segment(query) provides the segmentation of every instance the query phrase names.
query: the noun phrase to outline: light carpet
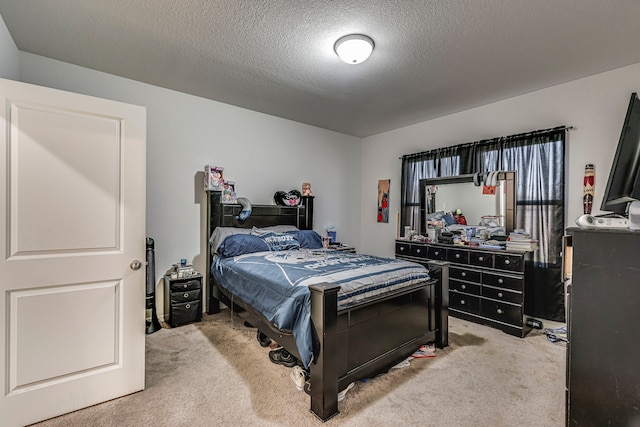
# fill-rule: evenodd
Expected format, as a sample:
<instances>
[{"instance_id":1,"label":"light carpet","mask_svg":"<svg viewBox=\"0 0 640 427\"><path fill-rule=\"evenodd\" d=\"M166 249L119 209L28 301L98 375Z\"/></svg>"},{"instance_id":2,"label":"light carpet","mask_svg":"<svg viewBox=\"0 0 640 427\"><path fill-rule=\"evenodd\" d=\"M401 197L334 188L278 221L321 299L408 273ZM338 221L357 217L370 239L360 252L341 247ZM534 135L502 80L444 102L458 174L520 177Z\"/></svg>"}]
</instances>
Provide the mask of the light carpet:
<instances>
[{"instance_id":1,"label":"light carpet","mask_svg":"<svg viewBox=\"0 0 640 427\"><path fill-rule=\"evenodd\" d=\"M159 331L146 337L146 390L39 423L38 427L99 426L339 426L492 426L560 427L565 425L565 378L566 348L549 342L540 331L535 330L522 340L495 329L450 317L449 348L437 349L435 358L413 359L408 367L395 369L364 382L358 382L339 404L340 414L323 424L309 410L309 396L297 390L288 375L291 369L269 362L268 349L258 346L255 329L245 327L242 319L223 309L220 314L204 316L202 322Z\"/></svg>"}]
</instances>

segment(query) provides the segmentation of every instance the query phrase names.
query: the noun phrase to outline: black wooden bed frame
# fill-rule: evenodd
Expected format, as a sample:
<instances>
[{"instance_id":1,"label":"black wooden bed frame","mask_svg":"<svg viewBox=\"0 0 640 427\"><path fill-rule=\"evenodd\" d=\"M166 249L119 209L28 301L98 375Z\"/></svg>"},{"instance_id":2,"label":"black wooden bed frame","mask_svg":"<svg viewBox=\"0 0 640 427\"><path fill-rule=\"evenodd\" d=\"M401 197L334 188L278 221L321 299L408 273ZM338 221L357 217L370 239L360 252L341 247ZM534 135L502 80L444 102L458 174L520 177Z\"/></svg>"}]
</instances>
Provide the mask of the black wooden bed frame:
<instances>
[{"instance_id":1,"label":"black wooden bed frame","mask_svg":"<svg viewBox=\"0 0 640 427\"><path fill-rule=\"evenodd\" d=\"M413 287L389 294L349 309L338 311L337 306L338 285L326 284L311 285L311 316L315 337L318 341L318 351L310 365L311 397L311 412L324 422L338 413L337 393L353 381L378 375L410 356L419 346L428 342L434 342L439 349L448 346L448 263L435 261L429 265L431 279ZM313 197L302 197L302 206L253 205L251 215L244 223L236 219L241 210L241 205L221 203L221 192L209 191L207 205L208 217L207 242L216 226L244 228L261 227L278 224L293 225L303 230L313 228ZM230 307L247 322L278 343L292 354L299 358L299 354L291 332L277 329L260 313L244 302L221 288L211 276L211 245L207 244L207 314L219 313L221 302Z\"/></svg>"}]
</instances>

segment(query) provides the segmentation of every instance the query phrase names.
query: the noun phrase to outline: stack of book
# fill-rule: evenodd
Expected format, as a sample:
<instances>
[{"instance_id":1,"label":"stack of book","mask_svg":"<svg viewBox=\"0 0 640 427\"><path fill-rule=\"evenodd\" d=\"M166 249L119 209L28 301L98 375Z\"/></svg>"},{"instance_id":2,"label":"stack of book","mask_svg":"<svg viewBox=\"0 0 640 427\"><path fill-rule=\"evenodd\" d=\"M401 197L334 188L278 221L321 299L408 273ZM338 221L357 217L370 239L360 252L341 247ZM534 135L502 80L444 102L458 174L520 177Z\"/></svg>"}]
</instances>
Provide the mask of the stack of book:
<instances>
[{"instance_id":1,"label":"stack of book","mask_svg":"<svg viewBox=\"0 0 640 427\"><path fill-rule=\"evenodd\" d=\"M538 240L532 239L530 235L522 230L515 230L507 237L506 248L507 250L528 251L534 251L538 249Z\"/></svg>"}]
</instances>

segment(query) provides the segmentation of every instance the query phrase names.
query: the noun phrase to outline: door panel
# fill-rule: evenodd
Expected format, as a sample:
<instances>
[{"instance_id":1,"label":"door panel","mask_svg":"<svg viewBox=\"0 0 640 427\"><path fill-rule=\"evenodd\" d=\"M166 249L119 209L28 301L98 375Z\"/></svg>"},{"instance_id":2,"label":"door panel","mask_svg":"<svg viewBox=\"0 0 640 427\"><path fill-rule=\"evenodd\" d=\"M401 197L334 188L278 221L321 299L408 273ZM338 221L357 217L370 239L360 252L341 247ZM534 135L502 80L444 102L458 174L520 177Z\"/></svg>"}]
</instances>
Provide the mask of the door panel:
<instances>
[{"instance_id":1,"label":"door panel","mask_svg":"<svg viewBox=\"0 0 640 427\"><path fill-rule=\"evenodd\" d=\"M0 79L0 235L5 245L0 248L0 306L6 307L6 315L0 317L0 372L3 390L0 401L3 422L10 426L29 424L144 389L145 289L145 268L135 270L130 267L133 260L145 261L145 111L141 107Z\"/></svg>"},{"instance_id":2,"label":"door panel","mask_svg":"<svg viewBox=\"0 0 640 427\"><path fill-rule=\"evenodd\" d=\"M120 117L107 117L97 114L81 114L74 111L56 110L43 106L15 103L11 104L11 120L12 128L10 144L11 159L8 166L11 179L11 241L12 255L53 252L60 253L65 251L91 248L95 250L119 249L120 175L119 171L121 146ZM56 226L52 227L42 217L42 206L46 206L47 216L56 218Z\"/></svg>"}]
</instances>

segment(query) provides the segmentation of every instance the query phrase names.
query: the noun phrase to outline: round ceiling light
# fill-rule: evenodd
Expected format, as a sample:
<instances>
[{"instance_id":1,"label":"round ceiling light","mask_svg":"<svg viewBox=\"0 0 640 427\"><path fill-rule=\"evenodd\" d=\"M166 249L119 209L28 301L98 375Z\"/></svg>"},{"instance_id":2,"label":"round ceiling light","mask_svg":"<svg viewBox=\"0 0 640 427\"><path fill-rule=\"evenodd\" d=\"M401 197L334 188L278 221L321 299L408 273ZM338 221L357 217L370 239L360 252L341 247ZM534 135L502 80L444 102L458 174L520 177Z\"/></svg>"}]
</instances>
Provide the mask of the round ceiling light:
<instances>
[{"instance_id":1,"label":"round ceiling light","mask_svg":"<svg viewBox=\"0 0 640 427\"><path fill-rule=\"evenodd\" d=\"M370 55L374 47L374 42L370 37L359 34L350 34L352 35L347 35L337 40L334 47L336 53L346 64L358 64L364 62Z\"/></svg>"}]
</instances>

